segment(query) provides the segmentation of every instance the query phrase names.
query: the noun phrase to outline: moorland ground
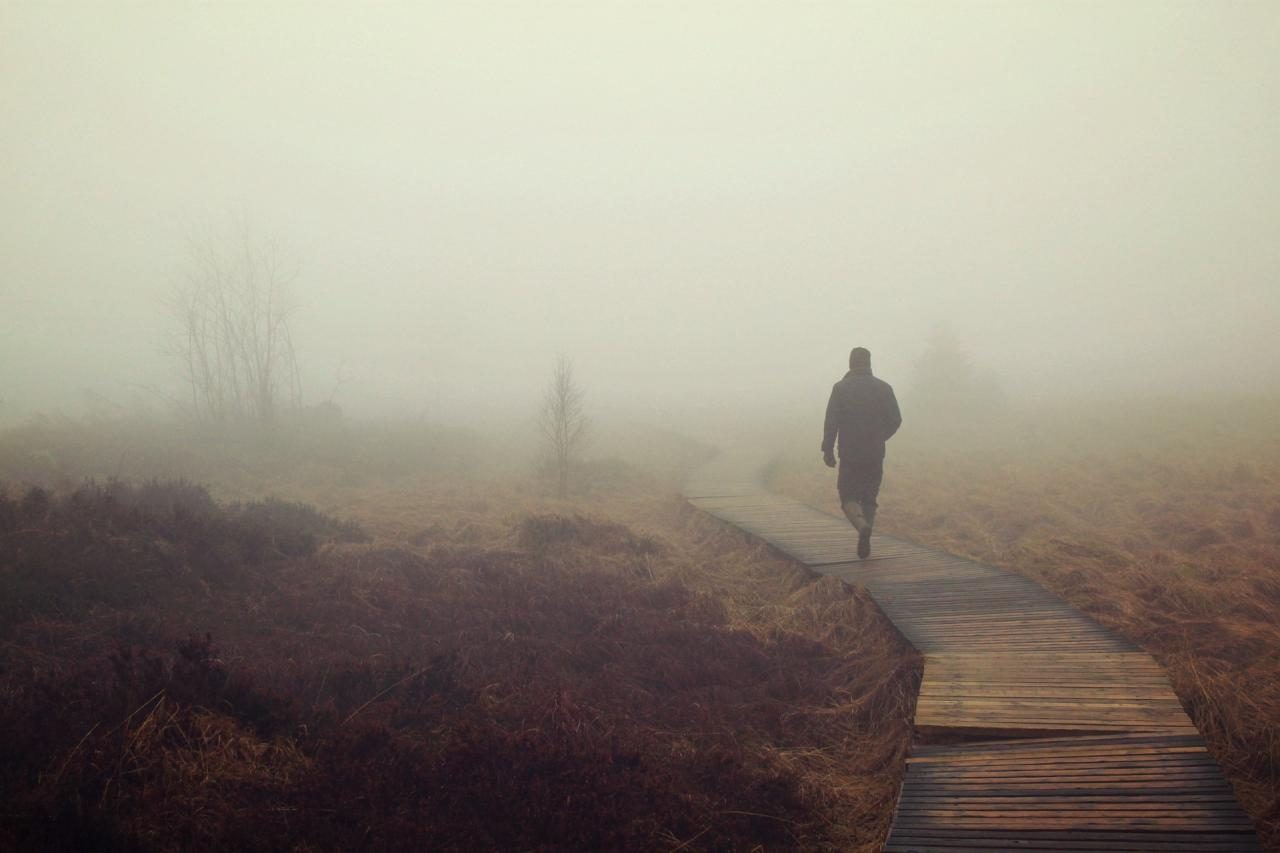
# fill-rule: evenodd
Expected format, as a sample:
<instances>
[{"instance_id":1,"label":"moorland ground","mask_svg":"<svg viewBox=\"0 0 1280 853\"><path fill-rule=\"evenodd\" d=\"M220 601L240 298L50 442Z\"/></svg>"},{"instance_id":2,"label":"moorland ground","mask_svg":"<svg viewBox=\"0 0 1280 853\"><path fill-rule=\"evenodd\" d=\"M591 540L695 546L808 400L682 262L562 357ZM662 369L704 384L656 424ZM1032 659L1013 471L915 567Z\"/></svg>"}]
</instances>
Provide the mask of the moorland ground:
<instances>
[{"instance_id":1,"label":"moorland ground","mask_svg":"<svg viewBox=\"0 0 1280 853\"><path fill-rule=\"evenodd\" d=\"M647 437L648 460L598 459L582 467L574 500L552 500L548 485L489 438L424 428L297 427L262 436L153 424L44 422L0 434L0 581L6 592L0 612L0 846L30 849L164 850L541 849L876 849L884 835L901 772L920 664L861 591L806 572L684 505L675 494L676 477L706 450L659 435Z\"/></svg>"},{"instance_id":2,"label":"moorland ground","mask_svg":"<svg viewBox=\"0 0 1280 853\"><path fill-rule=\"evenodd\" d=\"M885 832L901 768L919 663L860 591L811 575L682 504L675 483L710 450L662 433L617 442L646 456L596 459L580 469L576 497L558 502L515 448L484 435L422 427L293 426L266 437L153 424L44 422L0 433L0 573L7 593L0 617L0 716L5 802L0 841L9 846L114 849L508 847L539 849L590 846L691 850L764 846L874 850ZM1277 785L1280 649L1280 404L1267 400L1182 399L1005 411L982 422L904 407L908 425L890 447L880 529L1026 574L1157 656L1271 849L1280 849ZM769 476L774 488L836 513L831 471L821 466L814 432L778 427L763 440L782 451Z\"/></svg>"},{"instance_id":3,"label":"moorland ground","mask_svg":"<svg viewBox=\"0 0 1280 853\"><path fill-rule=\"evenodd\" d=\"M1175 691L1202 732L1270 849L1280 849L1280 429L1280 402L1272 399L1204 398L1094 402L1008 411L977 421L954 413L915 411L906 400L903 433L890 442L878 527L884 532L1023 573L1152 654L1168 669ZM772 470L772 487L838 515L832 472L822 466L813 429L780 443L788 447Z\"/></svg>"}]
</instances>

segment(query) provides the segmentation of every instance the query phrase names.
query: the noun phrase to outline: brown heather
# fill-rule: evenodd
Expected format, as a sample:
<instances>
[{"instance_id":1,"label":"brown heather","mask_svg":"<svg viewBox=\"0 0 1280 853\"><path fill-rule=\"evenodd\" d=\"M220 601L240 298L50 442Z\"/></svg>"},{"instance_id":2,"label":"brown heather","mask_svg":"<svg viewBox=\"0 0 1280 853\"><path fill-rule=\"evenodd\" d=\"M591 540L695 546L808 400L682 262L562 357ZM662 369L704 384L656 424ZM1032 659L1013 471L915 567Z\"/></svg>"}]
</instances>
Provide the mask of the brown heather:
<instances>
[{"instance_id":1,"label":"brown heather","mask_svg":"<svg viewBox=\"0 0 1280 853\"><path fill-rule=\"evenodd\" d=\"M274 475L268 488L286 500L219 503L202 488L182 483L111 484L49 491L13 489L0 504L0 574L7 592L0 618L0 846L33 849L157 850L804 849L874 850L886 832L908 738L919 664L863 594L832 579L818 579L682 504L671 489L613 464L622 486L596 485L588 505L537 497L520 480L433 473L373 482ZM240 470L235 493L252 497Z\"/></svg>"}]
</instances>

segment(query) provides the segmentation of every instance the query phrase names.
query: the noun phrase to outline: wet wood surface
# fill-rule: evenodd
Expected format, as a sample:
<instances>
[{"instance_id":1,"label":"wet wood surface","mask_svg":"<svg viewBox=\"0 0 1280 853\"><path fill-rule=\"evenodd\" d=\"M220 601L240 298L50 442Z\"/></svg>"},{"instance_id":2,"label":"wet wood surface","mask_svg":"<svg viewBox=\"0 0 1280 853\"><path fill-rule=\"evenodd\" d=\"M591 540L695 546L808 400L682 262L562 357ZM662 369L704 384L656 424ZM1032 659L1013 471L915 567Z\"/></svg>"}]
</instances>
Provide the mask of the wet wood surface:
<instances>
[{"instance_id":1,"label":"wet wood surface","mask_svg":"<svg viewBox=\"0 0 1280 853\"><path fill-rule=\"evenodd\" d=\"M914 720L917 736L885 850L898 851L1060 850L1260 850L1254 831L1156 661L1027 578L940 551L876 533L869 560L856 558L857 535L847 521L763 489L757 477L767 459L749 454L726 454L691 475L683 490L691 505L766 542L813 571L865 587L901 634L924 655L924 674ZM927 741L961 739L961 744L926 746Z\"/></svg>"}]
</instances>

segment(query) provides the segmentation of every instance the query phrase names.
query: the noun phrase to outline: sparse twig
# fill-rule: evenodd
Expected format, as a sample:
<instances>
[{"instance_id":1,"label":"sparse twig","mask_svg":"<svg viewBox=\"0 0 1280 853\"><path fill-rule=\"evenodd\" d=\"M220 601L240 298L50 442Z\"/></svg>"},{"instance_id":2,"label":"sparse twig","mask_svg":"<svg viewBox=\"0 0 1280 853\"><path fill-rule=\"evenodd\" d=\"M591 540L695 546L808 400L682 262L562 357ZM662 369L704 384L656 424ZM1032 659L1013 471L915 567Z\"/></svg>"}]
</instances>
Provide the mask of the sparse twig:
<instances>
[{"instance_id":1,"label":"sparse twig","mask_svg":"<svg viewBox=\"0 0 1280 853\"><path fill-rule=\"evenodd\" d=\"M679 851L687 848L703 835L707 833L711 829L711 825L709 825L688 839L682 842L668 851L668 853L676 853Z\"/></svg>"},{"instance_id":2,"label":"sparse twig","mask_svg":"<svg viewBox=\"0 0 1280 853\"><path fill-rule=\"evenodd\" d=\"M68 754L64 760L50 783L50 787L56 787L69 764L71 760L95 730L99 727L100 723L95 722L91 728L87 731Z\"/></svg>"},{"instance_id":3,"label":"sparse twig","mask_svg":"<svg viewBox=\"0 0 1280 853\"><path fill-rule=\"evenodd\" d=\"M407 682L424 674L432 668L429 664L428 666L408 675L376 694L356 709L343 720L343 725L348 723L361 712L370 705L396 688Z\"/></svg>"}]
</instances>

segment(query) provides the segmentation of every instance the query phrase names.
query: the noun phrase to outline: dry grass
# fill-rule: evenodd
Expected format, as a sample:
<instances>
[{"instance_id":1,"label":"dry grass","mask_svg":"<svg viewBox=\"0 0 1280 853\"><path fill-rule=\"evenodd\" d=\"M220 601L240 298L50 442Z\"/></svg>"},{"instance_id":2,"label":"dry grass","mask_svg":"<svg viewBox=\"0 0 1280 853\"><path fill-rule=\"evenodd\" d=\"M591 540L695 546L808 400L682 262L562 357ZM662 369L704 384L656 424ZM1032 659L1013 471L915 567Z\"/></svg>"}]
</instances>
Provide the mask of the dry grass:
<instances>
[{"instance_id":1,"label":"dry grass","mask_svg":"<svg viewBox=\"0 0 1280 853\"><path fill-rule=\"evenodd\" d=\"M775 687L795 699L777 710L778 719L796 738L757 741L760 756L802 781L807 799L823 808L825 826L804 828L803 847L877 850L887 830L907 744L920 663L865 595L832 578L817 579L748 537L688 507L671 492L670 484L629 477L625 488L597 490L584 519L582 504L549 499L536 484L518 480L459 480L388 488L377 484L343 489L283 491L291 499L310 500L356 521L388 545L407 542L421 554L448 542L488 549L523 547L558 566L597 571L657 585L673 584L699 594L697 606L717 620L772 647L802 638L815 644L795 651L800 657L831 656L834 665L823 677L835 687L818 701L797 691L795 682ZM706 835L670 841L684 850L708 849ZM736 744L759 735L744 731L735 737Z\"/></svg>"},{"instance_id":2,"label":"dry grass","mask_svg":"<svg viewBox=\"0 0 1280 853\"><path fill-rule=\"evenodd\" d=\"M15 734L0 743L0 785L8 802L0 823L0 845L50 849L720 849L779 848L875 850L885 833L906 750L919 665L864 595L831 579L819 580L680 502L665 480L613 463L598 466L589 501L556 502L523 477L407 472L392 478L325 476L314 466L277 470L254 482L242 469L214 484L216 494L246 502L237 509L213 504L190 486L95 490L86 498L17 499L0 507L0 574L24 590L30 604L10 614L0 637L0 728ZM312 505L358 526L337 524L294 503L255 503L267 496Z\"/></svg>"},{"instance_id":3,"label":"dry grass","mask_svg":"<svg viewBox=\"0 0 1280 853\"><path fill-rule=\"evenodd\" d=\"M891 447L880 517L883 531L1027 574L1102 623L1150 651L1168 670L1175 688L1271 849L1280 849L1280 537L1280 407L1273 401L1147 401L1084 416L1077 410L1035 412L987 434L954 435L929 443L909 434ZM837 511L832 478L815 455L786 457L775 470L774 487L831 511Z\"/></svg>"}]
</instances>

